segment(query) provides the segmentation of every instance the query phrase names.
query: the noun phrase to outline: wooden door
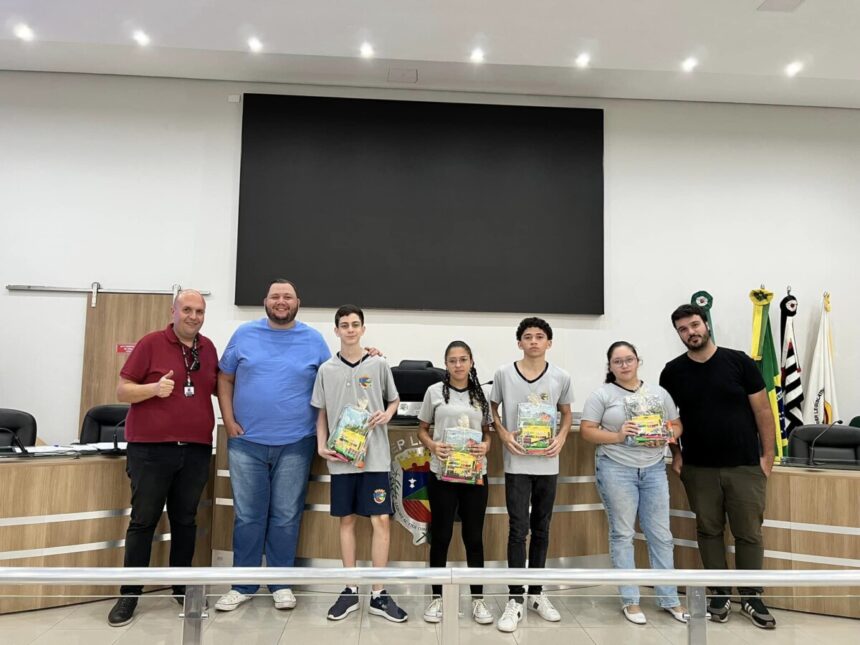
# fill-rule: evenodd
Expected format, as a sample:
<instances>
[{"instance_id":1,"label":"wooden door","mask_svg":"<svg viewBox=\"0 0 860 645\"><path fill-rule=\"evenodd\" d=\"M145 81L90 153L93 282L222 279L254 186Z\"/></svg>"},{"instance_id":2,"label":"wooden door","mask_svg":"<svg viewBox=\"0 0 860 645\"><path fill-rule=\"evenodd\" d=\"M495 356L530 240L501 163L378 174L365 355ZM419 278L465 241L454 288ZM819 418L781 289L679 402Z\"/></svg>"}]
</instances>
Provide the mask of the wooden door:
<instances>
[{"instance_id":1,"label":"wooden door","mask_svg":"<svg viewBox=\"0 0 860 645\"><path fill-rule=\"evenodd\" d=\"M171 321L172 296L148 294L99 294L95 308L91 307L89 298L86 299L87 312L84 350L79 428L87 411L95 405L117 403L115 392L120 371L135 343L147 333L166 327Z\"/></svg>"}]
</instances>

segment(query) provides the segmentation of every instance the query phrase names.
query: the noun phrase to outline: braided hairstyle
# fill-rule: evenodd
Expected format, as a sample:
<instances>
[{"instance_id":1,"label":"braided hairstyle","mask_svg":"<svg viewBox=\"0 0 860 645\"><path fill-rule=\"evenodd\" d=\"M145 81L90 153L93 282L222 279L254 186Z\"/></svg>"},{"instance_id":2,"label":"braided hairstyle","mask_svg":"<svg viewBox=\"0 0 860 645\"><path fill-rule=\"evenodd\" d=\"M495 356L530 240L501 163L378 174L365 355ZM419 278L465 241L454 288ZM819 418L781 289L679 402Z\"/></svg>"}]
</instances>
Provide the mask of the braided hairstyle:
<instances>
[{"instance_id":1,"label":"braided hairstyle","mask_svg":"<svg viewBox=\"0 0 860 645\"><path fill-rule=\"evenodd\" d=\"M446 404L449 402L450 392L450 373L447 368L447 361L448 355L452 349L459 348L464 349L473 363L468 376L468 385L469 403L473 406L477 403L481 409L482 417L489 417L489 406L477 375L471 348L463 341L455 340L448 345L445 351L445 357L446 369L442 380L443 384L443 397Z\"/></svg>"}]
</instances>

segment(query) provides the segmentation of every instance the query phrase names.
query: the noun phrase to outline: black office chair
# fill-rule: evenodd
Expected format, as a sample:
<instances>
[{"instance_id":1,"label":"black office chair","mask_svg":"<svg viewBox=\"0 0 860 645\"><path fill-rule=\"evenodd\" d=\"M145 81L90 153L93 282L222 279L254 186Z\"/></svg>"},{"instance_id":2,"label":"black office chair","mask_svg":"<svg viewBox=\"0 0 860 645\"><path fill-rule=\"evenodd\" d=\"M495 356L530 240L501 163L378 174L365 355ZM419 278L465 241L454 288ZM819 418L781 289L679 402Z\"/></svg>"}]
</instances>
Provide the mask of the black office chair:
<instances>
[{"instance_id":1,"label":"black office chair","mask_svg":"<svg viewBox=\"0 0 860 645\"><path fill-rule=\"evenodd\" d=\"M117 443L125 441L124 434L124 424L130 406L126 404L113 404L96 406L90 409L83 420L80 437L80 443L87 443L114 442L115 435Z\"/></svg>"},{"instance_id":2,"label":"black office chair","mask_svg":"<svg viewBox=\"0 0 860 645\"><path fill-rule=\"evenodd\" d=\"M828 466L860 467L860 428L838 424L817 424L815 425L806 425L796 428L789 437L789 453L791 462L796 464Z\"/></svg>"},{"instance_id":3,"label":"black office chair","mask_svg":"<svg viewBox=\"0 0 860 645\"><path fill-rule=\"evenodd\" d=\"M851 420L849 424L851 426L860 428L860 416L856 416L851 419Z\"/></svg>"},{"instance_id":4,"label":"black office chair","mask_svg":"<svg viewBox=\"0 0 860 645\"><path fill-rule=\"evenodd\" d=\"M446 370L434 367L431 361L423 360L402 360L399 365L391 368L392 373L401 401L412 402L422 402L427 389L432 385L442 380Z\"/></svg>"},{"instance_id":5,"label":"black office chair","mask_svg":"<svg viewBox=\"0 0 860 645\"><path fill-rule=\"evenodd\" d=\"M30 413L12 409L0 409L0 428L5 428L11 432L0 432L0 446L8 446L12 444L12 433L16 435L20 442L25 446L34 446L37 438L37 426L35 418Z\"/></svg>"}]
</instances>

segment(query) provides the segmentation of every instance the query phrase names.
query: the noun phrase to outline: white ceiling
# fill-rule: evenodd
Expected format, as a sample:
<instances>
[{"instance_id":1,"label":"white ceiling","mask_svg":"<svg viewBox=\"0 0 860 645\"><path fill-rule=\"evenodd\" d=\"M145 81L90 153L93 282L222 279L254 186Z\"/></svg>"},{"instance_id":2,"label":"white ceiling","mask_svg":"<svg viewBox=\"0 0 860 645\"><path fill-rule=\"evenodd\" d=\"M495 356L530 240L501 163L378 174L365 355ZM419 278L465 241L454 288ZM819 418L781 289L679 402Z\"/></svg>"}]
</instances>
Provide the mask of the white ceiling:
<instances>
[{"instance_id":1,"label":"white ceiling","mask_svg":"<svg viewBox=\"0 0 860 645\"><path fill-rule=\"evenodd\" d=\"M0 0L0 69L120 74L247 81L526 93L570 96L719 101L860 108L860 0L766 0L769 5L797 8L789 11L760 11L763 0L67 0ZM417 83L390 82L391 69L417 70ZM31 43L18 40L12 30L20 21L29 25L37 35ZM143 29L153 40L147 48L139 47L130 37L135 29ZM699 58L700 65L691 75L680 71L680 62L690 55ZM784 75L785 65L796 60L803 62L804 70L793 79ZM591 68L578 70L572 62L583 50L591 55ZM487 61L479 66L468 61L473 47L482 47ZM375 59L361 59L357 51L365 40L374 46ZM263 41L263 52L249 53L246 40L253 35Z\"/></svg>"}]
</instances>

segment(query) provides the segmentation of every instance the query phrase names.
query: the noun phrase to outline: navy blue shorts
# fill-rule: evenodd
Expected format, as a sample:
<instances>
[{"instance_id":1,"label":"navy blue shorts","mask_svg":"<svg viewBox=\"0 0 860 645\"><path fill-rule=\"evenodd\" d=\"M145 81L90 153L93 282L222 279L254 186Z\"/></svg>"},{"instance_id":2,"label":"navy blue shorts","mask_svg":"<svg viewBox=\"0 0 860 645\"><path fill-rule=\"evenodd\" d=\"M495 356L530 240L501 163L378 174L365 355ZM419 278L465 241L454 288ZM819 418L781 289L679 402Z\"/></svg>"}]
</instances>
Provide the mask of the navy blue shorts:
<instances>
[{"instance_id":1,"label":"navy blue shorts","mask_svg":"<svg viewBox=\"0 0 860 645\"><path fill-rule=\"evenodd\" d=\"M331 475L331 500L330 515L337 517L342 517L354 514L366 517L374 515L391 515L393 511L391 500L389 472L364 472L362 473L336 474Z\"/></svg>"}]
</instances>

